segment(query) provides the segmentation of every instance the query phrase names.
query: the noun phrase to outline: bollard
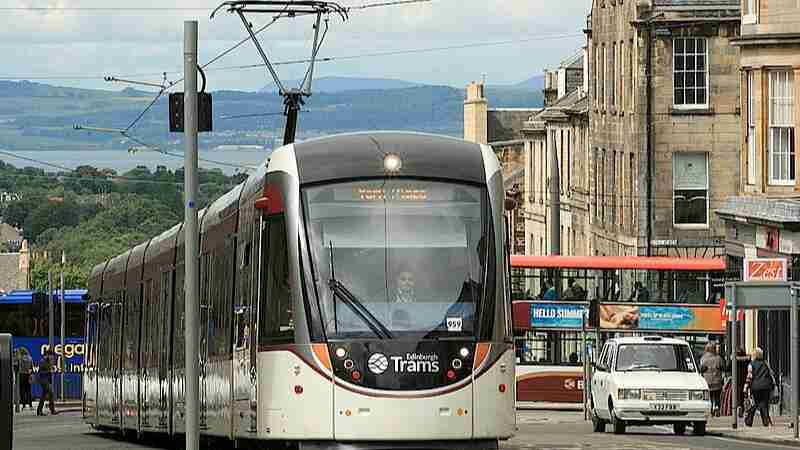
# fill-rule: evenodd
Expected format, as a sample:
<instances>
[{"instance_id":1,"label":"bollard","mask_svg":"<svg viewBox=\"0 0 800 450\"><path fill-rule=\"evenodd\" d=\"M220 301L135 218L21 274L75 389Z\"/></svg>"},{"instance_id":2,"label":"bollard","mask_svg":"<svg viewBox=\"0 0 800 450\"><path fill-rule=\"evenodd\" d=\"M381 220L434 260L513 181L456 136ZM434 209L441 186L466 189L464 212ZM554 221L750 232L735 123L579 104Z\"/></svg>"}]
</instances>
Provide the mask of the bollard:
<instances>
[{"instance_id":1,"label":"bollard","mask_svg":"<svg viewBox=\"0 0 800 450\"><path fill-rule=\"evenodd\" d=\"M13 401L14 403L13 390L14 383L13 374L12 339L10 334L0 334L0 448L5 449L11 449L13 440Z\"/></svg>"}]
</instances>

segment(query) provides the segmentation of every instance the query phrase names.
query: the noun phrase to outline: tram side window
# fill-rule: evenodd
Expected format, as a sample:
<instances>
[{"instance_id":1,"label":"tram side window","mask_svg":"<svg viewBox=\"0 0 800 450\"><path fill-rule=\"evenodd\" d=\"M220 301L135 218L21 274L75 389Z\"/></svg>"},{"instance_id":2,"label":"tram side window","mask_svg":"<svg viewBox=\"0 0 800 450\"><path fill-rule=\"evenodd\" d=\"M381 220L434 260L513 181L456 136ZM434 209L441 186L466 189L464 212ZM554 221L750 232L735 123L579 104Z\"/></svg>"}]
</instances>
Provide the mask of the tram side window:
<instances>
[{"instance_id":1,"label":"tram side window","mask_svg":"<svg viewBox=\"0 0 800 450\"><path fill-rule=\"evenodd\" d=\"M259 326L259 344L293 343L294 339L293 305L290 287L288 257L286 242L287 235L285 221L282 216L278 218L269 218L267 227L264 231L264 236L269 236L264 245L266 258L262 263L262 300L259 306L260 311Z\"/></svg>"}]
</instances>

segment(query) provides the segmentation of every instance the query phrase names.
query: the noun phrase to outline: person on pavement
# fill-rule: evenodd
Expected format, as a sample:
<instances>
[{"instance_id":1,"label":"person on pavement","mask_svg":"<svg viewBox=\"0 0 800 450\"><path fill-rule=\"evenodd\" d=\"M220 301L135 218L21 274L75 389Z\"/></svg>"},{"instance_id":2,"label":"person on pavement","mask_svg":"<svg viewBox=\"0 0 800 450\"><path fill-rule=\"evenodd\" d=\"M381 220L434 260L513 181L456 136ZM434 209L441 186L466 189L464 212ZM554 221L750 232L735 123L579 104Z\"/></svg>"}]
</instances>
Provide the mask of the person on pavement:
<instances>
[{"instance_id":1,"label":"person on pavement","mask_svg":"<svg viewBox=\"0 0 800 450\"><path fill-rule=\"evenodd\" d=\"M32 358L27 349L22 346L19 350L20 357L19 364L19 375L20 397L20 402L23 409L27 406L32 408L31 378L33 370L33 363Z\"/></svg>"},{"instance_id":2,"label":"person on pavement","mask_svg":"<svg viewBox=\"0 0 800 450\"><path fill-rule=\"evenodd\" d=\"M771 369L764 359L763 349L757 347L753 353L751 362L748 367L745 390L750 392L753 397L754 404L749 410L745 418L745 425L752 426L756 409L758 409L760 414L763 426L767 427L772 424L769 414L769 404L772 391L775 385L774 377Z\"/></svg>"},{"instance_id":3,"label":"person on pavement","mask_svg":"<svg viewBox=\"0 0 800 450\"><path fill-rule=\"evenodd\" d=\"M55 369L56 364L55 359L55 355L52 349L48 349L45 354L40 363L37 379L42 391L39 403L37 409L37 415L40 416L44 415L42 411L45 401L49 401L49 407L51 415L57 415L54 404L54 395L52 389L52 373Z\"/></svg>"},{"instance_id":4,"label":"person on pavement","mask_svg":"<svg viewBox=\"0 0 800 450\"><path fill-rule=\"evenodd\" d=\"M716 345L712 342L708 342L705 347L705 352L700 360L700 372L703 376L709 387L710 394L712 405L712 416L720 416L720 402L723 385L723 375L724 367L722 358L717 354Z\"/></svg>"}]
</instances>

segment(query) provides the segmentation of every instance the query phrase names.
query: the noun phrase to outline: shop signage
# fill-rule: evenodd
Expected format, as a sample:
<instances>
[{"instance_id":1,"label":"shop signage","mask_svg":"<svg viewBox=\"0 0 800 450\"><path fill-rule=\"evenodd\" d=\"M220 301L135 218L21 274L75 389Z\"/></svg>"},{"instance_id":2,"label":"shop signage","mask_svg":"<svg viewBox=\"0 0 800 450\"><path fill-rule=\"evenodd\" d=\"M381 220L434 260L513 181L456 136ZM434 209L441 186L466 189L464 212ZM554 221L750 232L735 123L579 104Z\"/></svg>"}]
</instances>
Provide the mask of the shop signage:
<instances>
[{"instance_id":1,"label":"shop signage","mask_svg":"<svg viewBox=\"0 0 800 450\"><path fill-rule=\"evenodd\" d=\"M787 281L787 260L782 258L753 258L744 260L744 281Z\"/></svg>"}]
</instances>

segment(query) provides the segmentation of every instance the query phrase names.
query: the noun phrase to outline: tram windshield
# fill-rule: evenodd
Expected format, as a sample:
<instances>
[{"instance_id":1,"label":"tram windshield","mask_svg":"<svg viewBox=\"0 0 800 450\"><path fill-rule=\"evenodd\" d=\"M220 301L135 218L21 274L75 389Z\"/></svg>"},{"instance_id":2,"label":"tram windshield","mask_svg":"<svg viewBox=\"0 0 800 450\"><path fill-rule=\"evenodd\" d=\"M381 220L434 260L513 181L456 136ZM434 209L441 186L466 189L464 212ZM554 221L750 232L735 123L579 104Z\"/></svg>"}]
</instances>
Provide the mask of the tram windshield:
<instances>
[{"instance_id":1,"label":"tram windshield","mask_svg":"<svg viewBox=\"0 0 800 450\"><path fill-rule=\"evenodd\" d=\"M487 203L485 189L460 184L402 179L381 179L312 187L304 190L304 201L322 314L328 336L332 338L371 338L392 339L412 336L435 339L474 336L487 263L485 231L487 227Z\"/></svg>"}]
</instances>

